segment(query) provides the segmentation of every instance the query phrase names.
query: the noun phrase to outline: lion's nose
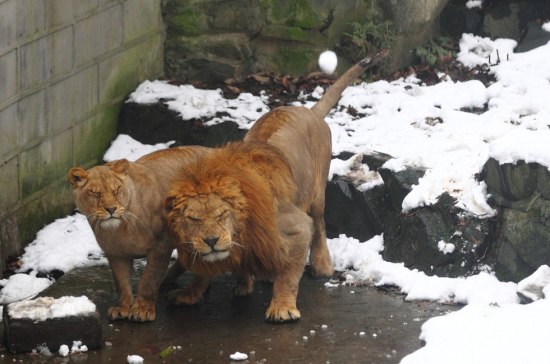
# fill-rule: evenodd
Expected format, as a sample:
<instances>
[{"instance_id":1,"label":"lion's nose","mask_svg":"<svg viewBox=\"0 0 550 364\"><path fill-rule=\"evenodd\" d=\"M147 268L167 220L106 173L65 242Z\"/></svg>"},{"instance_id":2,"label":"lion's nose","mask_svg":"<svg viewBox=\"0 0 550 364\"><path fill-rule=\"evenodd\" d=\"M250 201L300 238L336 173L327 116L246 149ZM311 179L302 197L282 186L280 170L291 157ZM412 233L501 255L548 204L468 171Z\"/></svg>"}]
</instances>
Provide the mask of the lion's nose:
<instances>
[{"instance_id":1,"label":"lion's nose","mask_svg":"<svg viewBox=\"0 0 550 364\"><path fill-rule=\"evenodd\" d=\"M108 207L110 208L106 208L104 209L112 215L113 213L114 215L115 210L116 212L116 207Z\"/></svg>"},{"instance_id":2,"label":"lion's nose","mask_svg":"<svg viewBox=\"0 0 550 364\"><path fill-rule=\"evenodd\" d=\"M215 246L219 239L219 237L208 237L203 239L205 243L211 247L212 249Z\"/></svg>"}]
</instances>

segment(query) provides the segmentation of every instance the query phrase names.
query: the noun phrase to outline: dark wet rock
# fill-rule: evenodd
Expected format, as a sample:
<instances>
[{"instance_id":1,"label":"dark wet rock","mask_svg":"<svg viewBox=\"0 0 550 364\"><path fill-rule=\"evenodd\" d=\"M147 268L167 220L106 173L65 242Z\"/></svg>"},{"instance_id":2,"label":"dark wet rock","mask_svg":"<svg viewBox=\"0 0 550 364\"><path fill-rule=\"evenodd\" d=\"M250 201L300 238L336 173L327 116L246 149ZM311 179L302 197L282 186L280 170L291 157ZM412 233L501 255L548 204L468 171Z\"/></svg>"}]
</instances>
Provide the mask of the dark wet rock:
<instances>
[{"instance_id":1,"label":"dark wet rock","mask_svg":"<svg viewBox=\"0 0 550 364\"><path fill-rule=\"evenodd\" d=\"M166 105L159 103L147 105L132 103L124 103L120 112L117 129L117 134L126 134L139 141L145 144L149 144L164 143L171 140L175 140L182 145L193 145L202 143L202 134L200 128L195 126L190 122L183 121L176 112L168 109Z\"/></svg>"},{"instance_id":2,"label":"dark wet rock","mask_svg":"<svg viewBox=\"0 0 550 364\"><path fill-rule=\"evenodd\" d=\"M535 21L548 18L550 14L550 3L546 0L511 0L485 1L482 8L476 7L469 10L465 5L465 1L459 0L451 0L440 16L440 26L444 34L457 38L461 37L462 33L470 33L495 39L500 38L508 38L520 41L517 52L524 52L546 43L541 43L545 35L540 28L540 24L536 24Z\"/></svg>"},{"instance_id":3,"label":"dark wet rock","mask_svg":"<svg viewBox=\"0 0 550 364\"><path fill-rule=\"evenodd\" d=\"M4 328L7 350L11 353L19 353L30 352L40 347L46 346L51 351L55 353L59 349L61 345L68 345L70 349L74 341L80 341L91 350L98 349L101 347L101 334L102 330L100 316L98 312L92 315L86 316L76 316L40 321L35 321L28 319L14 319L9 316L9 306L5 308L4 321Z\"/></svg>"},{"instance_id":4,"label":"dark wet rock","mask_svg":"<svg viewBox=\"0 0 550 364\"><path fill-rule=\"evenodd\" d=\"M166 105L159 103L147 105L132 103L124 103L121 110L117 130L117 134L127 134L142 143L147 144L163 143L173 140L176 142L173 146L190 145L217 146L222 145L229 141L242 139L244 135L245 131L238 128L237 124L229 121L208 127L204 125L202 120L182 120L178 113L168 109Z\"/></svg>"},{"instance_id":5,"label":"dark wet rock","mask_svg":"<svg viewBox=\"0 0 550 364\"><path fill-rule=\"evenodd\" d=\"M389 215L385 223L384 234L384 242L385 248L382 254L385 260L396 262L403 262L407 267L416 268L428 274L453 277L468 275L476 273L488 247L491 224L488 220L480 219L466 215L454 206L456 201L448 195L444 193L436 204L420 208L408 213L397 211ZM451 252L445 253L441 244L449 244L455 249Z\"/></svg>"},{"instance_id":6,"label":"dark wet rock","mask_svg":"<svg viewBox=\"0 0 550 364\"><path fill-rule=\"evenodd\" d=\"M328 238L334 238L342 234L364 241L382 233L384 220L383 215L383 210L379 209L383 201L385 191L383 187L378 187L362 192L356 189L353 183L338 178L328 183L326 191L325 219Z\"/></svg>"},{"instance_id":7,"label":"dark wet rock","mask_svg":"<svg viewBox=\"0 0 550 364\"><path fill-rule=\"evenodd\" d=\"M500 165L496 160L490 159L483 168L482 178L485 182L495 204L499 207L498 222L493 243L490 248L489 261L494 265L497 276L505 280L519 281L532 273L541 265L550 263L550 173L547 168L537 163L526 163L520 160L517 164L508 163Z\"/></svg>"},{"instance_id":8,"label":"dark wet rock","mask_svg":"<svg viewBox=\"0 0 550 364\"><path fill-rule=\"evenodd\" d=\"M98 349L102 346L102 312L106 318L104 308L98 308L94 314L89 316L77 316L46 320L41 322L37 322L26 319L14 319L9 317L9 306L5 307L4 314L4 336L7 343L7 349L12 353L29 352L41 345L46 345L51 352L56 352L63 343L71 347L73 341L80 341L91 350ZM60 298L66 296L86 296L97 305L107 299L115 301L106 282L111 282L112 278L109 269L102 269L78 268L70 271L59 278L55 283L39 294L40 297L47 297Z\"/></svg>"},{"instance_id":9,"label":"dark wet rock","mask_svg":"<svg viewBox=\"0 0 550 364\"><path fill-rule=\"evenodd\" d=\"M237 124L231 121L226 121L221 123L207 127L207 132L204 141L203 145L209 147L213 147L220 146L230 141L242 140L247 131L239 128Z\"/></svg>"},{"instance_id":10,"label":"dark wet rock","mask_svg":"<svg viewBox=\"0 0 550 364\"><path fill-rule=\"evenodd\" d=\"M527 163L520 161L514 164L512 163L499 164L499 162L491 158L485 164L482 171L481 177L487 185L488 190L497 205L507 208L511 208L524 211L528 211L535 200L540 197L550 200L550 173L547 168L537 163Z\"/></svg>"},{"instance_id":11,"label":"dark wet rock","mask_svg":"<svg viewBox=\"0 0 550 364\"><path fill-rule=\"evenodd\" d=\"M525 29L517 47L515 50L517 53L526 52L546 44L550 41L550 32L543 30L540 24L536 22L530 22Z\"/></svg>"},{"instance_id":12,"label":"dark wet rock","mask_svg":"<svg viewBox=\"0 0 550 364\"><path fill-rule=\"evenodd\" d=\"M523 211L504 208L500 214L498 236L492 250L491 256L495 263L495 271L498 277L504 280L518 281L530 275L540 266L550 262L550 201L539 198L532 205L529 211Z\"/></svg>"},{"instance_id":13,"label":"dark wet rock","mask_svg":"<svg viewBox=\"0 0 550 364\"><path fill-rule=\"evenodd\" d=\"M494 222L469 216L455 206L456 201L447 194L442 195L437 203L432 206L422 207L408 213L402 213L402 203L404 198L423 175L425 171L421 169L410 168L397 172L384 168L377 168L384 181L384 184L363 192L358 191L354 184L340 177L329 183L327 187L325 216L328 237L333 237L344 234L364 241L383 232L385 249L382 253L384 259L394 262L404 262L407 267L419 269L428 274L455 277L476 273L489 245L490 235ZM454 247L454 251L445 253L442 249L441 244ZM350 157L343 153L342 158Z\"/></svg>"},{"instance_id":14,"label":"dark wet rock","mask_svg":"<svg viewBox=\"0 0 550 364\"><path fill-rule=\"evenodd\" d=\"M459 0L451 0L449 4L445 7L440 16L440 27L445 35L458 39L462 36L463 33L468 33L477 34L483 21L483 11L479 8L472 8L470 9L465 6L465 1Z\"/></svg>"},{"instance_id":15,"label":"dark wet rock","mask_svg":"<svg viewBox=\"0 0 550 364\"><path fill-rule=\"evenodd\" d=\"M401 211L402 207L402 203L405 197L412 189L412 185L418 184L418 180L425 174L425 170L417 168L407 168L402 171L395 172L389 169L381 168L378 171L384 181L384 183L388 197L395 211Z\"/></svg>"}]
</instances>

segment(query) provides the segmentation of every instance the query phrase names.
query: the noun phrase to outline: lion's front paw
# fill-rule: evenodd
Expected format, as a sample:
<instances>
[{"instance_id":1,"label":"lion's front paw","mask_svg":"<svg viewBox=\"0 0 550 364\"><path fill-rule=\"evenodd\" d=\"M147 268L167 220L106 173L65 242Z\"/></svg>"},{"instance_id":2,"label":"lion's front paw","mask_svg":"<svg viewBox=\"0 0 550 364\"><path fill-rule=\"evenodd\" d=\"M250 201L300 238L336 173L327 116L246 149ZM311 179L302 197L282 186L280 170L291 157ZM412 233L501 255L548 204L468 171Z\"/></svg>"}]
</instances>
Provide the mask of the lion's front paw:
<instances>
[{"instance_id":1,"label":"lion's front paw","mask_svg":"<svg viewBox=\"0 0 550 364\"><path fill-rule=\"evenodd\" d=\"M196 304L200 302L202 298L202 293L201 295L195 294L190 290L183 288L185 289L175 289L168 292L167 296L167 300L171 303L177 305L192 305Z\"/></svg>"},{"instance_id":2,"label":"lion's front paw","mask_svg":"<svg viewBox=\"0 0 550 364\"><path fill-rule=\"evenodd\" d=\"M116 305L117 306L113 306L108 309L108 315L111 321L112 320L122 320L127 319L130 315L130 305L126 306Z\"/></svg>"},{"instance_id":3,"label":"lion's front paw","mask_svg":"<svg viewBox=\"0 0 550 364\"><path fill-rule=\"evenodd\" d=\"M282 305L277 306L271 303L266 312L265 316L267 321L275 323L288 323L297 321L301 317L300 312L294 305L290 306L286 306Z\"/></svg>"},{"instance_id":4,"label":"lion's front paw","mask_svg":"<svg viewBox=\"0 0 550 364\"><path fill-rule=\"evenodd\" d=\"M131 306L130 311L129 319L133 321L140 322L154 321L156 316L155 309L155 304L150 302L139 302L141 303L136 302Z\"/></svg>"}]
</instances>

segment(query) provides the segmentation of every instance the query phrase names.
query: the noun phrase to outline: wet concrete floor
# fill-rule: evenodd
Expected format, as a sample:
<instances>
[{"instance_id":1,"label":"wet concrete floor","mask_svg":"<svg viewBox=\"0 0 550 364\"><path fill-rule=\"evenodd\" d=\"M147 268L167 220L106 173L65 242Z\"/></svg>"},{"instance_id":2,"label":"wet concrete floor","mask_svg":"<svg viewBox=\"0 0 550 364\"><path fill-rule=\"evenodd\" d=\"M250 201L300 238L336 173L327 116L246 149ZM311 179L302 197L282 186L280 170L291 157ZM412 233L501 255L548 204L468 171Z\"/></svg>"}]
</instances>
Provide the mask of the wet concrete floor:
<instances>
[{"instance_id":1,"label":"wet concrete floor","mask_svg":"<svg viewBox=\"0 0 550 364\"><path fill-rule=\"evenodd\" d=\"M97 305L101 315L104 345L102 349L61 358L56 352L51 358L28 354L12 355L2 351L0 362L39 363L127 363L127 355L140 355L146 363L235 363L228 357L237 351L248 354L248 363L399 363L402 357L420 348L422 344L418 337L422 323L428 319L459 308L430 302L406 302L401 294L368 286L341 286L329 288L324 285L327 279L314 279L306 273L301 282L298 304L302 317L297 323L273 325L264 321L263 316L270 299L271 287L269 283L257 282L252 296L233 298L230 290L233 280L229 277L222 277L215 281L202 304L189 307L169 306L162 296L157 304L157 317L153 323L109 322L106 317L106 310L115 299L110 271L107 266L72 270L42 294L55 297L87 295ZM184 284L189 275L183 275L178 281L179 285ZM172 287L163 287L163 294ZM59 348L49 348L54 352Z\"/></svg>"}]
</instances>

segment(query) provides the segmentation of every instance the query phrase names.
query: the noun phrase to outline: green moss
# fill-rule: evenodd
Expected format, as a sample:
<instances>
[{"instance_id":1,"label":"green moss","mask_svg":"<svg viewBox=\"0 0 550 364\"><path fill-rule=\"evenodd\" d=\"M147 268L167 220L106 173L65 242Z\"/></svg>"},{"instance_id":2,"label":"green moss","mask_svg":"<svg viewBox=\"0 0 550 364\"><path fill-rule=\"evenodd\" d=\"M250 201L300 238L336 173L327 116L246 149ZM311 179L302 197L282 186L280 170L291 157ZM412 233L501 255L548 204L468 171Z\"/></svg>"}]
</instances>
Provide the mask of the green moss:
<instances>
[{"instance_id":1,"label":"green moss","mask_svg":"<svg viewBox=\"0 0 550 364\"><path fill-rule=\"evenodd\" d=\"M167 17L170 32L171 30L179 34L188 36L193 35L200 35L204 30L204 21L200 12L196 10L190 9L185 9L187 10L182 10L179 14Z\"/></svg>"},{"instance_id":2,"label":"green moss","mask_svg":"<svg viewBox=\"0 0 550 364\"><path fill-rule=\"evenodd\" d=\"M120 104L115 104L105 110L105 111L75 127L75 140L80 140L75 146L75 164L81 166L87 166L103 162L103 155L110 145L115 136L118 119Z\"/></svg>"},{"instance_id":3,"label":"green moss","mask_svg":"<svg viewBox=\"0 0 550 364\"><path fill-rule=\"evenodd\" d=\"M285 72L296 75L308 72L312 66L312 62L315 63L317 55L316 51L312 49L303 49L302 47L292 48L289 47L285 48L281 48L279 53L273 57L272 61L281 72Z\"/></svg>"},{"instance_id":4,"label":"green moss","mask_svg":"<svg viewBox=\"0 0 550 364\"><path fill-rule=\"evenodd\" d=\"M17 217L17 223L19 234L19 244L24 244L32 242L35 238L37 232L56 219L66 216L71 213L74 208L74 204L72 194L69 186L64 179L48 189L48 193L26 205L16 213ZM2 251L8 255L16 254L22 251L23 246L18 245L7 247L1 247L9 251Z\"/></svg>"},{"instance_id":5,"label":"green moss","mask_svg":"<svg viewBox=\"0 0 550 364\"><path fill-rule=\"evenodd\" d=\"M20 174L22 189L22 199L24 200L29 197L42 190L60 178L60 176L65 176L66 171L73 164L72 136L69 130L21 154L20 161L21 161Z\"/></svg>"},{"instance_id":6,"label":"green moss","mask_svg":"<svg viewBox=\"0 0 550 364\"><path fill-rule=\"evenodd\" d=\"M293 15L291 24L298 27L306 29L311 29L319 27L322 24L318 16L310 5L308 0L296 0L293 7L292 11Z\"/></svg>"},{"instance_id":7,"label":"green moss","mask_svg":"<svg viewBox=\"0 0 550 364\"><path fill-rule=\"evenodd\" d=\"M307 41L311 40L312 36L311 33L299 27L287 27L286 26L285 31L289 39L296 41Z\"/></svg>"},{"instance_id":8,"label":"green moss","mask_svg":"<svg viewBox=\"0 0 550 364\"><path fill-rule=\"evenodd\" d=\"M292 6L289 6L287 1L274 2L271 0L263 0L261 3L262 8L269 14L271 15L270 23L281 24L286 22L290 17L292 13Z\"/></svg>"}]
</instances>

